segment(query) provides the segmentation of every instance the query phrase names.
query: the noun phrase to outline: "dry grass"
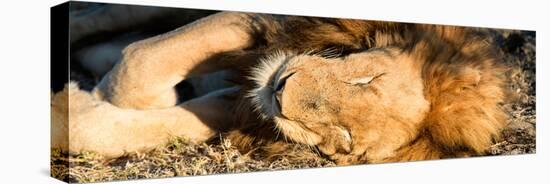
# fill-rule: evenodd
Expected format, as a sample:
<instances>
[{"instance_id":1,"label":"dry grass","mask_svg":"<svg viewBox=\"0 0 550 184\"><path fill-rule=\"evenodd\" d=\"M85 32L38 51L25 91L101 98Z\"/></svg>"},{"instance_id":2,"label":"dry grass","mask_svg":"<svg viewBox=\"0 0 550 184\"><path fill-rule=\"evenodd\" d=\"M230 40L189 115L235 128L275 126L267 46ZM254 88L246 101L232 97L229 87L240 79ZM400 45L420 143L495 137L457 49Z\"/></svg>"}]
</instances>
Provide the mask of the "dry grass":
<instances>
[{"instance_id":1,"label":"dry grass","mask_svg":"<svg viewBox=\"0 0 550 184\"><path fill-rule=\"evenodd\" d=\"M150 178L228 173L306 168L334 166L333 162L319 156L307 148L297 145L292 149L288 150L289 154L267 159L255 153L241 153L233 147L228 140L222 139L217 143L211 144L194 144L180 138L174 138L170 143L145 154L130 154L124 157L115 159L106 159L93 153L84 153L77 155L68 155L61 153L57 150L51 150L51 176L70 182L90 182ZM515 98L502 106L510 115L508 128L503 133L502 139L492 146L489 155L501 155L535 153L535 132L536 128L535 97L535 33L499 30L494 32L495 37L498 42L505 57L505 62L513 68L510 72L511 82L508 87L513 90Z\"/></svg>"},{"instance_id":2,"label":"dry grass","mask_svg":"<svg viewBox=\"0 0 550 184\"><path fill-rule=\"evenodd\" d=\"M144 154L131 154L127 156L115 159L105 159L99 155L91 153L82 153L78 155L67 155L59 152L59 150L52 150L52 157L51 161L52 167L52 176L68 182L90 182L133 179L148 178L156 178L197 175L246 172L255 171L262 171L334 166L333 162L318 156L305 147L297 145L288 152L301 153L292 155L296 156L300 155L300 159L293 158L289 158L290 155L282 155L275 158L270 158L270 161L264 161L261 155L251 154L241 154L238 150L233 147L228 139L223 139L217 144L194 144L181 138L175 138L166 145L159 147L151 152Z\"/></svg>"}]
</instances>

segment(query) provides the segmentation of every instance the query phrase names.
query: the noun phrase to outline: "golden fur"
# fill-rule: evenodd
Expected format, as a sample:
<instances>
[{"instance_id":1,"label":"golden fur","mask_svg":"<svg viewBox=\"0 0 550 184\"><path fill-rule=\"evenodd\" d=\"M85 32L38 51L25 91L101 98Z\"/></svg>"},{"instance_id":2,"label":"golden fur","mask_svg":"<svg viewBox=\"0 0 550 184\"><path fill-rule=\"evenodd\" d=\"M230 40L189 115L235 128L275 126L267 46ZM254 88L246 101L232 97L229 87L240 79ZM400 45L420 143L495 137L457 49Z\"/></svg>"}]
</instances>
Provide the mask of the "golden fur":
<instances>
[{"instance_id":1,"label":"golden fur","mask_svg":"<svg viewBox=\"0 0 550 184\"><path fill-rule=\"evenodd\" d=\"M123 52L123 59L102 81L94 91L95 101L106 100L113 117L129 108L141 109L125 115L129 121L145 114L156 117L154 126L141 133L130 133L103 145L115 150L114 156L120 155L122 148L127 152L142 150L165 141L166 133L151 129L180 127L175 134L200 141L206 136L184 130L181 123L190 128L209 125L211 132L221 132L243 151L261 148L268 154L283 151L286 144L296 143L312 146L339 164L370 163L433 159L483 154L505 125L505 115L498 106L505 98L503 67L493 49L491 40L480 31L462 27L373 22L356 20L277 16L236 13L219 13L169 33L132 44ZM184 78L229 68L240 75L231 78L240 89L226 94L237 98L225 98L221 95L206 96L200 103L187 102L176 107L172 87ZM98 136L88 138L84 144L69 138L69 151L91 150L106 153L105 149L93 147L71 149L72 145L96 144ZM127 140L147 135L160 138L154 141L142 140L140 148L126 149L127 145L135 143ZM177 116L187 121L176 119L165 123L169 109L181 109ZM220 100L234 108L230 110L216 110L214 103ZM79 121L59 119L52 120L53 124L79 124ZM218 118L207 118L206 111L215 111ZM114 130L107 125L98 129L108 128L115 134L123 129ZM90 121L106 121L101 116ZM197 117L189 121L189 112ZM82 134L69 128L69 133ZM70 97L69 102L81 100Z\"/></svg>"}]
</instances>

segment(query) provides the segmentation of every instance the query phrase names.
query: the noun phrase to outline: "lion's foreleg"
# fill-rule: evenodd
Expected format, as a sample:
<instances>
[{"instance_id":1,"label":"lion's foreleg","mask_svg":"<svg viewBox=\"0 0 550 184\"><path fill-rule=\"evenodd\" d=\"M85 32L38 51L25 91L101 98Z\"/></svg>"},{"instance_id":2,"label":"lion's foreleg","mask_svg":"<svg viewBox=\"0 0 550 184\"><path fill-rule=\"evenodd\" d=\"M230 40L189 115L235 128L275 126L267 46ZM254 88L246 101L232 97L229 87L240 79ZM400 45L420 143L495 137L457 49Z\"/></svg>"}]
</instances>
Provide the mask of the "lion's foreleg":
<instances>
[{"instance_id":1,"label":"lion's foreleg","mask_svg":"<svg viewBox=\"0 0 550 184\"><path fill-rule=\"evenodd\" d=\"M250 15L232 12L224 12L207 17L168 33L134 43L128 46L123 52L123 59L102 80L95 90L96 95L120 107L127 108L147 109L167 107L175 105L177 97L173 87L183 79L201 74L231 67L232 63L220 62L205 62L220 53L250 47L253 39L250 33Z\"/></svg>"},{"instance_id":2,"label":"lion's foreleg","mask_svg":"<svg viewBox=\"0 0 550 184\"><path fill-rule=\"evenodd\" d=\"M238 87L228 88L213 92L202 97L194 99L174 107L148 110L124 109L94 98L90 93L80 90L75 85L56 95L52 101L52 148L59 148L74 153L79 153L83 151L91 151L99 153L107 157L117 157L127 153L146 151L166 143L173 137L183 137L193 142L201 142L210 138L231 125L231 114L230 109L234 103Z\"/></svg>"}]
</instances>

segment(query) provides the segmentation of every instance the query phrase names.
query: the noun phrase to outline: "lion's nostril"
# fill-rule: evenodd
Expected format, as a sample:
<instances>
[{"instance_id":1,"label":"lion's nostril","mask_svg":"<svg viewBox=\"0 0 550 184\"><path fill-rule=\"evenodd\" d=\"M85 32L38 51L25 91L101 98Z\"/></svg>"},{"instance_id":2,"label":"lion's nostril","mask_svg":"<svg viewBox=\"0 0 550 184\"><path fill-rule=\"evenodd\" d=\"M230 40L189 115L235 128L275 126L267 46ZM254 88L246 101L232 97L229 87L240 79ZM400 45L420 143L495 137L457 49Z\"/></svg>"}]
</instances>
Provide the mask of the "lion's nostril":
<instances>
[{"instance_id":1,"label":"lion's nostril","mask_svg":"<svg viewBox=\"0 0 550 184\"><path fill-rule=\"evenodd\" d=\"M276 91L275 96L276 99L279 105L279 107L281 106L282 98L282 94L284 87L282 88L281 89Z\"/></svg>"},{"instance_id":2,"label":"lion's nostril","mask_svg":"<svg viewBox=\"0 0 550 184\"><path fill-rule=\"evenodd\" d=\"M280 79L280 80L275 89L276 92L278 92L282 91L286 83L287 78L284 78Z\"/></svg>"},{"instance_id":3,"label":"lion's nostril","mask_svg":"<svg viewBox=\"0 0 550 184\"><path fill-rule=\"evenodd\" d=\"M284 91L287 80L288 79L293 75L295 74L293 73L290 74L286 76L281 78L276 82L274 90L275 94L274 93L275 99L277 102L278 107L279 105L279 109L281 109L282 97L283 91Z\"/></svg>"},{"instance_id":4,"label":"lion's nostril","mask_svg":"<svg viewBox=\"0 0 550 184\"><path fill-rule=\"evenodd\" d=\"M291 77L291 76L295 74L295 73L296 72L292 73L284 77L280 78L275 87L275 91L278 92L283 90L285 85L286 85L287 79Z\"/></svg>"}]
</instances>

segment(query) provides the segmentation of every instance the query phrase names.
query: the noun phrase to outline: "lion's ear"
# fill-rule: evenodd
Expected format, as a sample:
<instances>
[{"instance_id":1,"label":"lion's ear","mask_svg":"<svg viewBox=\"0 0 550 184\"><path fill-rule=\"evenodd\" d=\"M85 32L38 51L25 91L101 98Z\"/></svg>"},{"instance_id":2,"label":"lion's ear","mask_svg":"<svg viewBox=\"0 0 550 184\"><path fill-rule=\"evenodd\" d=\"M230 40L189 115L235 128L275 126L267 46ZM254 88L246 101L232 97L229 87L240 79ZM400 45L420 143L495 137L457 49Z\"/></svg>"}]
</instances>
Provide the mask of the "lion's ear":
<instances>
[{"instance_id":1,"label":"lion's ear","mask_svg":"<svg viewBox=\"0 0 550 184\"><path fill-rule=\"evenodd\" d=\"M470 89L475 87L480 83L482 74L481 71L473 68L468 67L461 70L460 69L460 74L458 75L457 80L458 85L461 85L457 88L463 89L462 90L466 89Z\"/></svg>"}]
</instances>

